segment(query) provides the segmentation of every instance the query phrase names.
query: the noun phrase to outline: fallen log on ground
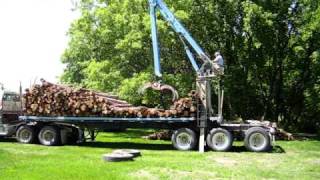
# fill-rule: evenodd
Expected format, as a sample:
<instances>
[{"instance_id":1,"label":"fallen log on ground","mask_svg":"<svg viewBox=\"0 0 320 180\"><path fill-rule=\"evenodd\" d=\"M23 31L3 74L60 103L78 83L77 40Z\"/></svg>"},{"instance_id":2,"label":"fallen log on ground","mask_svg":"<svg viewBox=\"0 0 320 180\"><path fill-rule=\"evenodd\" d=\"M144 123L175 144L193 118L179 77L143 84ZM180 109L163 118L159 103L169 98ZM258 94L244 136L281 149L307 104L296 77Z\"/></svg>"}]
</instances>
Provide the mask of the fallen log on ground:
<instances>
[{"instance_id":1,"label":"fallen log on ground","mask_svg":"<svg viewBox=\"0 0 320 180\"><path fill-rule=\"evenodd\" d=\"M152 140L171 140L172 133L173 132L168 130L164 130L162 131L156 132L149 135L142 137L144 138Z\"/></svg>"},{"instance_id":2,"label":"fallen log on ground","mask_svg":"<svg viewBox=\"0 0 320 180\"><path fill-rule=\"evenodd\" d=\"M286 140L290 141L291 140L295 140L294 136L290 133L282 129L278 129L277 133L276 134L276 138L280 140Z\"/></svg>"}]
</instances>

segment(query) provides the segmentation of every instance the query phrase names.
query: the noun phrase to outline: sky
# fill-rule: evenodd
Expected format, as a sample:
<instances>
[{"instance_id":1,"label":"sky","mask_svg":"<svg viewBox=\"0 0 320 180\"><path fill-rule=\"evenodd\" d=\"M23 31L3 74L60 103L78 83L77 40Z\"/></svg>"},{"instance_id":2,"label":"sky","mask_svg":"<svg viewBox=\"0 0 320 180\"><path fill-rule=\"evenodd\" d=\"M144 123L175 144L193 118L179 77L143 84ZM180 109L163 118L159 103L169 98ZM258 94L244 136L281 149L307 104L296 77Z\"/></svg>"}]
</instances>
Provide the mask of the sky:
<instances>
[{"instance_id":1,"label":"sky","mask_svg":"<svg viewBox=\"0 0 320 180\"><path fill-rule=\"evenodd\" d=\"M68 42L68 38L66 34L70 26L71 22L79 16L77 12L72 10L73 7L72 0L0 0L0 83L4 84L5 88L9 90L18 91L21 80L23 88L28 88L32 84L42 78L52 82L57 82L60 75L62 74L64 67L60 60L64 50L67 46Z\"/></svg>"}]
</instances>

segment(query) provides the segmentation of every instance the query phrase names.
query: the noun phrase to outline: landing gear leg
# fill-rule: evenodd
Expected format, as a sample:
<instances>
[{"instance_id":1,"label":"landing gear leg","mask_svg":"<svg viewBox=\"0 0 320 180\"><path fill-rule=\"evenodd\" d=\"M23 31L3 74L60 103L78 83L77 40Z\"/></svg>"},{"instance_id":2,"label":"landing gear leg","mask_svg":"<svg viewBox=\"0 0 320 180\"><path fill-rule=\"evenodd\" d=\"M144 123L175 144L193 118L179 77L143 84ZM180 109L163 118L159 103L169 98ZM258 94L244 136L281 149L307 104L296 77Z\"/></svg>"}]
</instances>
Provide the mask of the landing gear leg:
<instances>
[{"instance_id":1,"label":"landing gear leg","mask_svg":"<svg viewBox=\"0 0 320 180\"><path fill-rule=\"evenodd\" d=\"M200 128L199 144L199 151L200 153L204 153L204 149L205 143L204 145L205 141L205 128Z\"/></svg>"},{"instance_id":2,"label":"landing gear leg","mask_svg":"<svg viewBox=\"0 0 320 180\"><path fill-rule=\"evenodd\" d=\"M84 131L83 129L79 128L77 128L78 134L78 141L77 139L76 143L81 143L85 142Z\"/></svg>"},{"instance_id":3,"label":"landing gear leg","mask_svg":"<svg viewBox=\"0 0 320 180\"><path fill-rule=\"evenodd\" d=\"M199 78L201 79L197 79L197 92L199 96L198 104L197 121L200 132L199 139L199 152L202 153L204 152L205 140L205 133L207 125L207 122L209 118L211 115L212 110L211 99L211 91L210 80L206 78Z\"/></svg>"},{"instance_id":4,"label":"landing gear leg","mask_svg":"<svg viewBox=\"0 0 320 180\"><path fill-rule=\"evenodd\" d=\"M90 130L90 138L92 142L95 140L95 131L94 130Z\"/></svg>"}]
</instances>

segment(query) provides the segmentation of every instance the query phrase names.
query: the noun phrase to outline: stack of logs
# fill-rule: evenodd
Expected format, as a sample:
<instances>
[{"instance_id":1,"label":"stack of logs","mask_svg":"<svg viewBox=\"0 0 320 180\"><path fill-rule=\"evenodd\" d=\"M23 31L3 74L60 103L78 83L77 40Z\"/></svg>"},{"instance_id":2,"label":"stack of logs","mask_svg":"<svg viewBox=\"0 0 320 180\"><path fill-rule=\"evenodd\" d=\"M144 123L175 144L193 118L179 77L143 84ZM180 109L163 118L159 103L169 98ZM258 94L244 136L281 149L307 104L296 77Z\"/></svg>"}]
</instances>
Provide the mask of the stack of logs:
<instances>
[{"instance_id":1,"label":"stack of logs","mask_svg":"<svg viewBox=\"0 0 320 180\"><path fill-rule=\"evenodd\" d=\"M182 98L174 102L170 109L167 110L155 108L148 108L143 106L135 107L125 101L119 100L116 96L104 93L97 92L81 88L79 89L61 85L50 83L42 79L42 85L35 85L30 89L26 89L24 96L24 114L31 116L78 116L76 117L84 116L107 117L194 117L196 114L196 107L195 105L196 94L193 90L187 98Z\"/></svg>"}]
</instances>

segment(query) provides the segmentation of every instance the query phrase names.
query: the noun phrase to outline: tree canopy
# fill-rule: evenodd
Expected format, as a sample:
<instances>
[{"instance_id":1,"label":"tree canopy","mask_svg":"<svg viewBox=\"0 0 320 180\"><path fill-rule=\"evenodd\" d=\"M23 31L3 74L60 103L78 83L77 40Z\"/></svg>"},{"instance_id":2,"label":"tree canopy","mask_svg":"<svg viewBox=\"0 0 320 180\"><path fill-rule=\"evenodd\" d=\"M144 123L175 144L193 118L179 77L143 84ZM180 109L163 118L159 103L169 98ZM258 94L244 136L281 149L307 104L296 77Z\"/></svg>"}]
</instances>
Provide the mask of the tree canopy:
<instances>
[{"instance_id":1,"label":"tree canopy","mask_svg":"<svg viewBox=\"0 0 320 180\"><path fill-rule=\"evenodd\" d=\"M224 83L226 94L224 107L226 120L238 117L245 119L268 119L278 122L286 128L314 132L320 129L320 12L319 1L304 0L180 0L164 0L170 8L209 55L213 56L215 51L220 50L226 61ZM137 93L139 86L153 78L153 60L151 42L151 27L147 0L82 0L78 8L81 13L81 17L72 23L69 32L70 42L62 57L62 62L66 64L66 69L61 78L61 82L79 85L103 91L110 91L135 104L145 103L151 105L159 103L159 94L149 93L145 96ZM195 88L195 73L187 59L183 46L178 37L166 22L162 20L159 13L158 28L161 46L161 64L165 73L163 81L177 88L181 95L185 96L190 90Z\"/></svg>"}]
</instances>

